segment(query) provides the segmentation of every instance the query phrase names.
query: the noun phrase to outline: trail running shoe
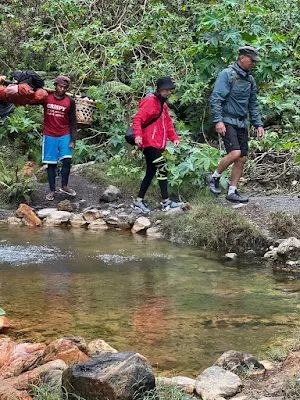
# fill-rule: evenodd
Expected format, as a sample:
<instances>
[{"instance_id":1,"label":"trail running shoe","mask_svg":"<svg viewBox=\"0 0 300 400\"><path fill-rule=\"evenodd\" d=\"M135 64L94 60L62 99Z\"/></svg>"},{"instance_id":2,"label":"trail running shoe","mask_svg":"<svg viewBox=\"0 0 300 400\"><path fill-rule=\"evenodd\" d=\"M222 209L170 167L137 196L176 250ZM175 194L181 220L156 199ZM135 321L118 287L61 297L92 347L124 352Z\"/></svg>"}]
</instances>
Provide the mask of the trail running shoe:
<instances>
[{"instance_id":1,"label":"trail running shoe","mask_svg":"<svg viewBox=\"0 0 300 400\"><path fill-rule=\"evenodd\" d=\"M206 180L209 188L210 192L216 195L220 195L221 193L220 183L219 185L220 178L216 178L212 176L208 176Z\"/></svg>"},{"instance_id":2,"label":"trail running shoe","mask_svg":"<svg viewBox=\"0 0 300 400\"><path fill-rule=\"evenodd\" d=\"M70 188L67 189L59 188L59 192L62 193L66 194L72 197L75 197L76 195L76 194L75 190L74 190Z\"/></svg>"},{"instance_id":3,"label":"trail running shoe","mask_svg":"<svg viewBox=\"0 0 300 400\"><path fill-rule=\"evenodd\" d=\"M245 196L241 196L237 190L234 191L236 192L229 194L227 194L226 197L227 200L236 203L247 203L249 200L249 198Z\"/></svg>"},{"instance_id":4,"label":"trail running shoe","mask_svg":"<svg viewBox=\"0 0 300 400\"><path fill-rule=\"evenodd\" d=\"M144 214L146 214L150 213L150 209L146 207L143 201L141 201L133 200L132 208L133 206L133 208L141 210Z\"/></svg>"},{"instance_id":5,"label":"trail running shoe","mask_svg":"<svg viewBox=\"0 0 300 400\"><path fill-rule=\"evenodd\" d=\"M164 202L161 203L162 207L163 212L164 211L167 211L172 208L177 208L182 206L185 204L182 202L175 202L169 199L168 201Z\"/></svg>"}]
</instances>

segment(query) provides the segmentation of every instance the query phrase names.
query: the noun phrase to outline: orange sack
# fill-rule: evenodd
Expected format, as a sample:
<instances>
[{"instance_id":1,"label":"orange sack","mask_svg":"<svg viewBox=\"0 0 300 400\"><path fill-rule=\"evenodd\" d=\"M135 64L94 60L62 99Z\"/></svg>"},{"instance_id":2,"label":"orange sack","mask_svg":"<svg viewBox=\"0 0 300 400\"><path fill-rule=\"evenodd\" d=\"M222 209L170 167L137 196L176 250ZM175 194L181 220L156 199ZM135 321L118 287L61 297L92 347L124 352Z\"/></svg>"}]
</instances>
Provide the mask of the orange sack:
<instances>
[{"instance_id":1,"label":"orange sack","mask_svg":"<svg viewBox=\"0 0 300 400\"><path fill-rule=\"evenodd\" d=\"M30 100L32 100L34 96L35 93L31 87L27 84L18 84L20 85L11 85L7 86L5 93L6 99L7 101L16 105L24 105L29 104ZM17 86L17 90L16 91L16 86Z\"/></svg>"},{"instance_id":2,"label":"orange sack","mask_svg":"<svg viewBox=\"0 0 300 400\"><path fill-rule=\"evenodd\" d=\"M34 93L34 97L30 100L29 104L39 104L43 103L46 98L47 98L48 94L49 93L45 90L43 89L39 89Z\"/></svg>"}]
</instances>

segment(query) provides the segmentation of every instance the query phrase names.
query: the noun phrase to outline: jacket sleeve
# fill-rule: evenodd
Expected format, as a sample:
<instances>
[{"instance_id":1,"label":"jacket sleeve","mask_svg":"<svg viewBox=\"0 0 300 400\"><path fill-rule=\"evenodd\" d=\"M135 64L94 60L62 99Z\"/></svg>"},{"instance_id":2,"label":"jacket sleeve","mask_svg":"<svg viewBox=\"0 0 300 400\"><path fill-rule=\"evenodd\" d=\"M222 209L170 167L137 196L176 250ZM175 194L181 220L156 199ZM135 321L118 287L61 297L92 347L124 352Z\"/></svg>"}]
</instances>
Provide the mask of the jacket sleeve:
<instances>
[{"instance_id":1,"label":"jacket sleeve","mask_svg":"<svg viewBox=\"0 0 300 400\"><path fill-rule=\"evenodd\" d=\"M254 79L251 85L251 91L249 101L249 110L250 120L253 126L257 128L259 127L263 127L263 124L261 120L257 97L257 88Z\"/></svg>"},{"instance_id":2,"label":"jacket sleeve","mask_svg":"<svg viewBox=\"0 0 300 400\"><path fill-rule=\"evenodd\" d=\"M210 97L210 101L212 117L214 123L221 122L223 121L222 112L222 105L231 89L232 78L232 74L228 73L225 69L219 73L219 74L216 80L213 91Z\"/></svg>"},{"instance_id":3,"label":"jacket sleeve","mask_svg":"<svg viewBox=\"0 0 300 400\"><path fill-rule=\"evenodd\" d=\"M75 144L77 133L77 128L76 111L76 107L75 102L73 98L70 98L70 102L69 119L70 132L71 138L71 142L72 140Z\"/></svg>"},{"instance_id":4,"label":"jacket sleeve","mask_svg":"<svg viewBox=\"0 0 300 400\"><path fill-rule=\"evenodd\" d=\"M150 98L146 101L144 100L142 104L133 118L133 126L134 138L138 137L142 137L143 134L142 129L142 125L146 123L147 121L151 120L152 117L155 116L155 109L153 103L152 98Z\"/></svg>"},{"instance_id":5,"label":"jacket sleeve","mask_svg":"<svg viewBox=\"0 0 300 400\"><path fill-rule=\"evenodd\" d=\"M165 119L167 134L168 139L173 142L176 140L179 140L179 138L175 131L173 123L168 111L168 107L166 106L164 110L165 115Z\"/></svg>"}]
</instances>

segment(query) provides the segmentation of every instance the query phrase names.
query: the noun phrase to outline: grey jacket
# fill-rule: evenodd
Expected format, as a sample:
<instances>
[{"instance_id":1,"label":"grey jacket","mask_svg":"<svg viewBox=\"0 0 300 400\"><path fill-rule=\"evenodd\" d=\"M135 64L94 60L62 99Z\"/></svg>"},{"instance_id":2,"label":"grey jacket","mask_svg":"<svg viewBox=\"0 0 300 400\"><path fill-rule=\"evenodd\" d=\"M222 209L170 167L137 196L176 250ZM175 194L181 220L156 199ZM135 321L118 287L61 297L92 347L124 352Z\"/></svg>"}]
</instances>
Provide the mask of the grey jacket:
<instances>
[{"instance_id":1,"label":"grey jacket","mask_svg":"<svg viewBox=\"0 0 300 400\"><path fill-rule=\"evenodd\" d=\"M213 122L226 122L241 127L245 127L247 117L250 116L250 122L256 127L263 126L260 116L256 92L256 84L250 72L243 71L236 62L230 66L237 74L234 84L233 83L233 73L229 67L220 72L215 83L213 91L211 95L210 100Z\"/></svg>"}]
</instances>

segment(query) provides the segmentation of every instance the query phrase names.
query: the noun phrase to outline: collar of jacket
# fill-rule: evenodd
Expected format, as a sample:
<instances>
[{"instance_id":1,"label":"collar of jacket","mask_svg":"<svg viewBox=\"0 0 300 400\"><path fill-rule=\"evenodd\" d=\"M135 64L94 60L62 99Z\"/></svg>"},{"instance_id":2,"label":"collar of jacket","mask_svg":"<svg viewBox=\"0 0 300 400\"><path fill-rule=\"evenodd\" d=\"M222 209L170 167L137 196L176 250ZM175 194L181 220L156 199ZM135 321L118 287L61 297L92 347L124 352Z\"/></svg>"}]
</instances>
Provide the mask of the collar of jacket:
<instances>
[{"instance_id":1,"label":"collar of jacket","mask_svg":"<svg viewBox=\"0 0 300 400\"><path fill-rule=\"evenodd\" d=\"M238 64L239 63L235 62L229 66L234 69L236 72L244 77L249 77L247 76L252 75L251 71L248 72L243 70Z\"/></svg>"}]
</instances>

